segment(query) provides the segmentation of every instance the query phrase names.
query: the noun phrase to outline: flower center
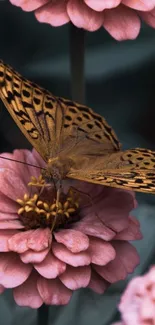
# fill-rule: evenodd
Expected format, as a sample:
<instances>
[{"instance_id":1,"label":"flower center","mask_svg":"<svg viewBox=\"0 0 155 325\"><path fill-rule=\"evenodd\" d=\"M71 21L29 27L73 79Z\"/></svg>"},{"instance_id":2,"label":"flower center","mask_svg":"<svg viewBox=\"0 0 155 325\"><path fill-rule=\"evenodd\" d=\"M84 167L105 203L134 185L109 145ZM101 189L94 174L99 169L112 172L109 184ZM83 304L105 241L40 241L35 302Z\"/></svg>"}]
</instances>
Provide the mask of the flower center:
<instances>
[{"instance_id":1,"label":"flower center","mask_svg":"<svg viewBox=\"0 0 155 325\"><path fill-rule=\"evenodd\" d=\"M37 180L33 175L31 178L31 182L28 183L29 186L36 187L37 193L32 195L28 194L25 194L23 199L17 199L17 201L20 206L18 213L21 221L25 227L25 230L32 229L50 227L51 231L55 230L59 228L66 228L69 224L78 220L79 201L78 194L71 187L67 194L61 192L59 201L57 202L56 198L55 191L52 187L45 183L41 175Z\"/></svg>"}]
</instances>

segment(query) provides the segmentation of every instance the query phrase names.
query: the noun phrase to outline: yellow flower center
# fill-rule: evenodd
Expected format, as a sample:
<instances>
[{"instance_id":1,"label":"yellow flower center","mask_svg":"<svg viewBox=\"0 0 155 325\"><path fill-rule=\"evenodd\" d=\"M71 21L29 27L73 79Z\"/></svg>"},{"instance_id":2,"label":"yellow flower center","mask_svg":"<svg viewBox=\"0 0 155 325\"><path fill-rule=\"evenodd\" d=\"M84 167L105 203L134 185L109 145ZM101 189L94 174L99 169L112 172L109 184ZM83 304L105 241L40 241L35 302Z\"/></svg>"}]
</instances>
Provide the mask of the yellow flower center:
<instances>
[{"instance_id":1,"label":"yellow flower center","mask_svg":"<svg viewBox=\"0 0 155 325\"><path fill-rule=\"evenodd\" d=\"M36 191L39 192L32 195L26 194L24 195L23 199L17 199L17 201L20 206L18 213L21 221L24 225L26 230L30 229L50 227L52 231L59 228L63 228L72 222L79 219L77 214L79 206L79 199L77 194L71 187L66 195L61 191L59 203L57 202L54 193L53 189L47 191L48 183L47 185L40 174L38 179L33 176L31 177L31 181L27 184L30 186L36 187Z\"/></svg>"}]
</instances>

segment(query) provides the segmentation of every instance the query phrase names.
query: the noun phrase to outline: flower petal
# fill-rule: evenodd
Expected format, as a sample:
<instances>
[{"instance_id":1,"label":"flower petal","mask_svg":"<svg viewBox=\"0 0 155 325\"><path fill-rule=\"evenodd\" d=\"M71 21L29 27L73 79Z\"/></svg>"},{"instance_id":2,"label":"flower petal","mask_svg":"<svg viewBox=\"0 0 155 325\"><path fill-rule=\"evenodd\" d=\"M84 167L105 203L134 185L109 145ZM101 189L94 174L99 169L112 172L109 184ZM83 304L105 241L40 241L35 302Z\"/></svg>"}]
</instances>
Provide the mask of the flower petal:
<instances>
[{"instance_id":1,"label":"flower petal","mask_svg":"<svg viewBox=\"0 0 155 325\"><path fill-rule=\"evenodd\" d=\"M59 277L62 283L68 288L72 290L76 290L83 287L87 287L90 281L91 273L91 271L90 266L76 267L67 266L67 268L65 272Z\"/></svg>"},{"instance_id":2,"label":"flower petal","mask_svg":"<svg viewBox=\"0 0 155 325\"><path fill-rule=\"evenodd\" d=\"M105 266L103 266L93 265L93 267L97 273L107 281L111 283L113 283L125 279L128 273L131 273L138 264L139 262L139 258L136 249L130 244L126 242L113 242L113 245L116 251L116 258Z\"/></svg>"},{"instance_id":3,"label":"flower petal","mask_svg":"<svg viewBox=\"0 0 155 325\"><path fill-rule=\"evenodd\" d=\"M85 252L81 252L74 254L65 247L64 245L56 243L53 242L52 247L53 252L56 257L62 261L70 265L75 267L80 266L89 265L91 261L90 257L88 252L84 251Z\"/></svg>"},{"instance_id":4,"label":"flower petal","mask_svg":"<svg viewBox=\"0 0 155 325\"><path fill-rule=\"evenodd\" d=\"M110 229L103 224L102 223L96 216L94 218L94 215L89 215L85 217L80 221L75 223L73 227L74 227L74 229L78 230L84 233L85 234L103 239L106 241L108 241L115 237L115 232Z\"/></svg>"},{"instance_id":5,"label":"flower petal","mask_svg":"<svg viewBox=\"0 0 155 325\"><path fill-rule=\"evenodd\" d=\"M29 250L21 254L20 253L20 257L23 263L40 263L44 260L47 255L49 251L50 247L46 249L39 252L34 252L33 250Z\"/></svg>"},{"instance_id":6,"label":"flower petal","mask_svg":"<svg viewBox=\"0 0 155 325\"><path fill-rule=\"evenodd\" d=\"M51 241L52 236L49 228L43 229L39 229L39 228L35 230L31 230L23 232L18 233L10 238L8 242L10 250L15 251L13 252L23 253L30 249L31 249L37 252L41 251L49 247L50 247Z\"/></svg>"},{"instance_id":7,"label":"flower petal","mask_svg":"<svg viewBox=\"0 0 155 325\"><path fill-rule=\"evenodd\" d=\"M20 222L19 220L9 220L8 221L9 217L8 214L4 214L7 216L8 216L8 219L4 220L1 220L0 223L0 229L23 229L24 227Z\"/></svg>"},{"instance_id":8,"label":"flower petal","mask_svg":"<svg viewBox=\"0 0 155 325\"><path fill-rule=\"evenodd\" d=\"M18 255L14 253L9 253L0 253L0 284L4 286L6 288L12 288L16 287L21 284L27 279L31 272L32 268L33 267L29 264L27 265L22 263Z\"/></svg>"},{"instance_id":9,"label":"flower petal","mask_svg":"<svg viewBox=\"0 0 155 325\"><path fill-rule=\"evenodd\" d=\"M17 230L0 230L0 252L8 252L10 250L8 244L8 239L13 236L13 235L17 233Z\"/></svg>"},{"instance_id":10,"label":"flower petal","mask_svg":"<svg viewBox=\"0 0 155 325\"><path fill-rule=\"evenodd\" d=\"M121 0L84 0L85 3L91 8L96 11L103 11L104 9L108 9L116 7L121 3Z\"/></svg>"},{"instance_id":11,"label":"flower petal","mask_svg":"<svg viewBox=\"0 0 155 325\"><path fill-rule=\"evenodd\" d=\"M66 8L66 0L59 0L50 2L44 6L40 8L35 11L35 15L38 21L51 24L53 26L61 26L65 24L70 21Z\"/></svg>"},{"instance_id":12,"label":"flower petal","mask_svg":"<svg viewBox=\"0 0 155 325\"><path fill-rule=\"evenodd\" d=\"M16 302L19 306L22 306L34 308L39 308L43 303L43 302L42 298L41 298L37 288L37 283L38 277L36 273L34 272L32 272L32 273L26 281L21 285L16 288L14 288L13 292L14 298Z\"/></svg>"},{"instance_id":13,"label":"flower petal","mask_svg":"<svg viewBox=\"0 0 155 325\"><path fill-rule=\"evenodd\" d=\"M13 213L17 215L17 210L18 212L19 207L18 203L9 198L1 192L0 193L0 214L4 213L8 213L13 214Z\"/></svg>"},{"instance_id":14,"label":"flower petal","mask_svg":"<svg viewBox=\"0 0 155 325\"><path fill-rule=\"evenodd\" d=\"M138 12L139 16L149 25L154 28L155 28L155 7L154 9L148 12Z\"/></svg>"},{"instance_id":15,"label":"flower petal","mask_svg":"<svg viewBox=\"0 0 155 325\"><path fill-rule=\"evenodd\" d=\"M41 263L37 264L34 264L34 268L39 272L39 274L48 279L53 279L60 275L62 273L66 270L66 264L58 259L49 252L45 259Z\"/></svg>"},{"instance_id":16,"label":"flower petal","mask_svg":"<svg viewBox=\"0 0 155 325\"><path fill-rule=\"evenodd\" d=\"M20 7L25 11L32 11L40 7L41 6L42 6L48 2L50 1L48 0L32 0L34 1L28 0L10 0L11 3L16 6Z\"/></svg>"},{"instance_id":17,"label":"flower petal","mask_svg":"<svg viewBox=\"0 0 155 325\"><path fill-rule=\"evenodd\" d=\"M91 262L98 265L105 265L115 258L116 254L115 250L110 243L104 241L100 239L91 237L90 240L89 251L91 258Z\"/></svg>"},{"instance_id":18,"label":"flower petal","mask_svg":"<svg viewBox=\"0 0 155 325\"><path fill-rule=\"evenodd\" d=\"M119 7L113 9L107 10L105 10L104 15L104 20L103 25L106 30L110 33L112 37L119 41L129 39L135 39L138 35L141 27L140 20L137 14L131 9L121 5L117 6Z\"/></svg>"},{"instance_id":19,"label":"flower petal","mask_svg":"<svg viewBox=\"0 0 155 325\"><path fill-rule=\"evenodd\" d=\"M26 192L27 194L27 188L24 184L20 177L13 171L9 169L4 168L0 168L0 184L1 192L13 200L15 200L15 201L19 198L23 197ZM18 187L17 185L18 183Z\"/></svg>"},{"instance_id":20,"label":"flower petal","mask_svg":"<svg viewBox=\"0 0 155 325\"><path fill-rule=\"evenodd\" d=\"M51 245L52 240L52 236L51 232L49 228L42 229L38 228L39 229L33 230L33 231L30 235L27 242L28 248L29 248L37 252L38 252L47 248Z\"/></svg>"},{"instance_id":21,"label":"flower petal","mask_svg":"<svg viewBox=\"0 0 155 325\"><path fill-rule=\"evenodd\" d=\"M33 233L33 230L28 230L30 231L20 232L12 236L8 241L8 243L9 249L15 252L19 253L23 253L29 249L28 245L27 244L29 236Z\"/></svg>"},{"instance_id":22,"label":"flower petal","mask_svg":"<svg viewBox=\"0 0 155 325\"><path fill-rule=\"evenodd\" d=\"M5 289L1 284L0 286L0 294L2 294L5 290Z\"/></svg>"},{"instance_id":23,"label":"flower petal","mask_svg":"<svg viewBox=\"0 0 155 325\"><path fill-rule=\"evenodd\" d=\"M86 250L89 246L89 239L86 235L79 231L71 229L65 229L67 230L62 230L58 232L55 232L54 236L57 242L60 243L64 244L71 252L76 253Z\"/></svg>"},{"instance_id":24,"label":"flower petal","mask_svg":"<svg viewBox=\"0 0 155 325\"><path fill-rule=\"evenodd\" d=\"M128 228L125 229L119 233L115 236L114 240L126 240L128 241L142 239L142 234L140 230L140 226L138 222L137 224L137 220L134 217L130 216L129 217L129 224Z\"/></svg>"},{"instance_id":25,"label":"flower petal","mask_svg":"<svg viewBox=\"0 0 155 325\"><path fill-rule=\"evenodd\" d=\"M108 287L109 285L110 284L101 277L100 277L93 269L91 273L91 277L88 287L90 288L94 291L99 294L103 294Z\"/></svg>"},{"instance_id":26,"label":"flower petal","mask_svg":"<svg viewBox=\"0 0 155 325\"><path fill-rule=\"evenodd\" d=\"M67 12L73 24L79 28L83 28L89 31L95 31L99 29L102 26L103 22L103 13L94 11L89 7L82 1L76 0L69 0L67 4Z\"/></svg>"},{"instance_id":27,"label":"flower petal","mask_svg":"<svg viewBox=\"0 0 155 325\"><path fill-rule=\"evenodd\" d=\"M124 5L136 10L146 11L150 11L151 10L155 7L155 0L135 0L137 1L133 0L122 0L122 4L124 4Z\"/></svg>"},{"instance_id":28,"label":"flower petal","mask_svg":"<svg viewBox=\"0 0 155 325\"><path fill-rule=\"evenodd\" d=\"M38 288L39 293L45 304L52 305L63 305L68 304L72 295L72 291L67 288L61 283L59 279L49 280L39 277L37 286Z\"/></svg>"}]
</instances>

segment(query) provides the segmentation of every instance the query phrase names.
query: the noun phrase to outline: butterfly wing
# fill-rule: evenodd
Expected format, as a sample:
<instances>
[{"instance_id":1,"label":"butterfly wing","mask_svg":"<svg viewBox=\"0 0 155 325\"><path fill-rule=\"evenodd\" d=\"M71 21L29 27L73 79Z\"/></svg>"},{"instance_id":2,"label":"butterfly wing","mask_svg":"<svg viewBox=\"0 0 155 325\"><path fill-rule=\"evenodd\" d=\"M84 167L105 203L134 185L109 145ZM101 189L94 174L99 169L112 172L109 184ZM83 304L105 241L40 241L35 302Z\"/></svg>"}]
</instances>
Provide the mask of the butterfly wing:
<instances>
[{"instance_id":1,"label":"butterfly wing","mask_svg":"<svg viewBox=\"0 0 155 325\"><path fill-rule=\"evenodd\" d=\"M0 97L9 112L23 133L32 145L39 153L46 162L51 157L57 156L61 152L74 151L74 155L82 152L81 146L83 149L83 153L88 154L94 153L99 151L103 153L116 151L120 149L120 144L113 130L100 115L97 114L87 107L62 98L54 96L49 92L24 78L9 66L0 61Z\"/></svg>"},{"instance_id":2,"label":"butterfly wing","mask_svg":"<svg viewBox=\"0 0 155 325\"><path fill-rule=\"evenodd\" d=\"M147 149L136 148L136 149L127 150L123 152L114 153L105 157L100 156L96 158L92 159L82 168L78 170L72 169L70 173L67 176L70 178L81 180L97 184L130 190L142 192L155 193L155 152Z\"/></svg>"},{"instance_id":3,"label":"butterfly wing","mask_svg":"<svg viewBox=\"0 0 155 325\"><path fill-rule=\"evenodd\" d=\"M16 72L9 66L0 61L0 97L6 107L18 126L31 144L39 153L46 162L51 152L55 150L56 145L56 141L62 125L62 116L61 109L59 109L59 103L57 99L47 91L38 86L22 77L21 75Z\"/></svg>"}]
</instances>

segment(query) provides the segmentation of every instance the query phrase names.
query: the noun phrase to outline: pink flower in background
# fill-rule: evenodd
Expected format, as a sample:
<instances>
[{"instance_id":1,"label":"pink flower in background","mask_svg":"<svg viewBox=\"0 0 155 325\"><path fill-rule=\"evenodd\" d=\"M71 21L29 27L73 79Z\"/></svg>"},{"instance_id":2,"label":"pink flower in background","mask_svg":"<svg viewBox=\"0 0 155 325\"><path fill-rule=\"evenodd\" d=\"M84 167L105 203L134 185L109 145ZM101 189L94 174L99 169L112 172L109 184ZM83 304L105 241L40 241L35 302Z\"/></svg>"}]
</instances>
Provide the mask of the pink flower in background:
<instances>
[{"instance_id":1,"label":"pink flower in background","mask_svg":"<svg viewBox=\"0 0 155 325\"><path fill-rule=\"evenodd\" d=\"M138 221L133 217L129 216L130 211L135 207L135 201L134 194L130 191L108 188L98 185L72 181L72 185L93 197L93 205L87 196L80 194L79 206L73 216L55 222L55 227L51 230L51 212L49 208L53 203L55 193L52 185L41 189L36 186L27 186L31 176L38 178L40 174L40 168L24 165L7 160L0 159L0 294L7 288L12 288L15 300L18 305L39 308L43 303L51 305L59 305L68 303L74 290L87 286L98 293L103 293L110 284L126 278L134 269L139 262L136 250L128 241L142 238ZM16 150L11 154L0 154L4 156L44 168L45 164L35 151L21 150ZM71 181L66 185L64 180L63 191L67 193Z\"/></svg>"},{"instance_id":2,"label":"pink flower in background","mask_svg":"<svg viewBox=\"0 0 155 325\"><path fill-rule=\"evenodd\" d=\"M121 313L122 318L122 322L115 323L112 325L151 325L155 324L155 266L152 266L148 273L143 276L137 277L130 281L124 293L121 298L121 301L119 305L119 309Z\"/></svg>"},{"instance_id":3,"label":"pink flower in background","mask_svg":"<svg viewBox=\"0 0 155 325\"><path fill-rule=\"evenodd\" d=\"M141 25L140 19L142 18L146 23L155 28L155 0L50 0L10 0L11 3L22 8L24 11L35 11L36 18L41 22L48 23L55 27L63 25L71 21L76 27L83 28L89 31L95 31L103 26L111 35L113 37L117 40L135 39L139 33Z\"/></svg>"}]
</instances>

